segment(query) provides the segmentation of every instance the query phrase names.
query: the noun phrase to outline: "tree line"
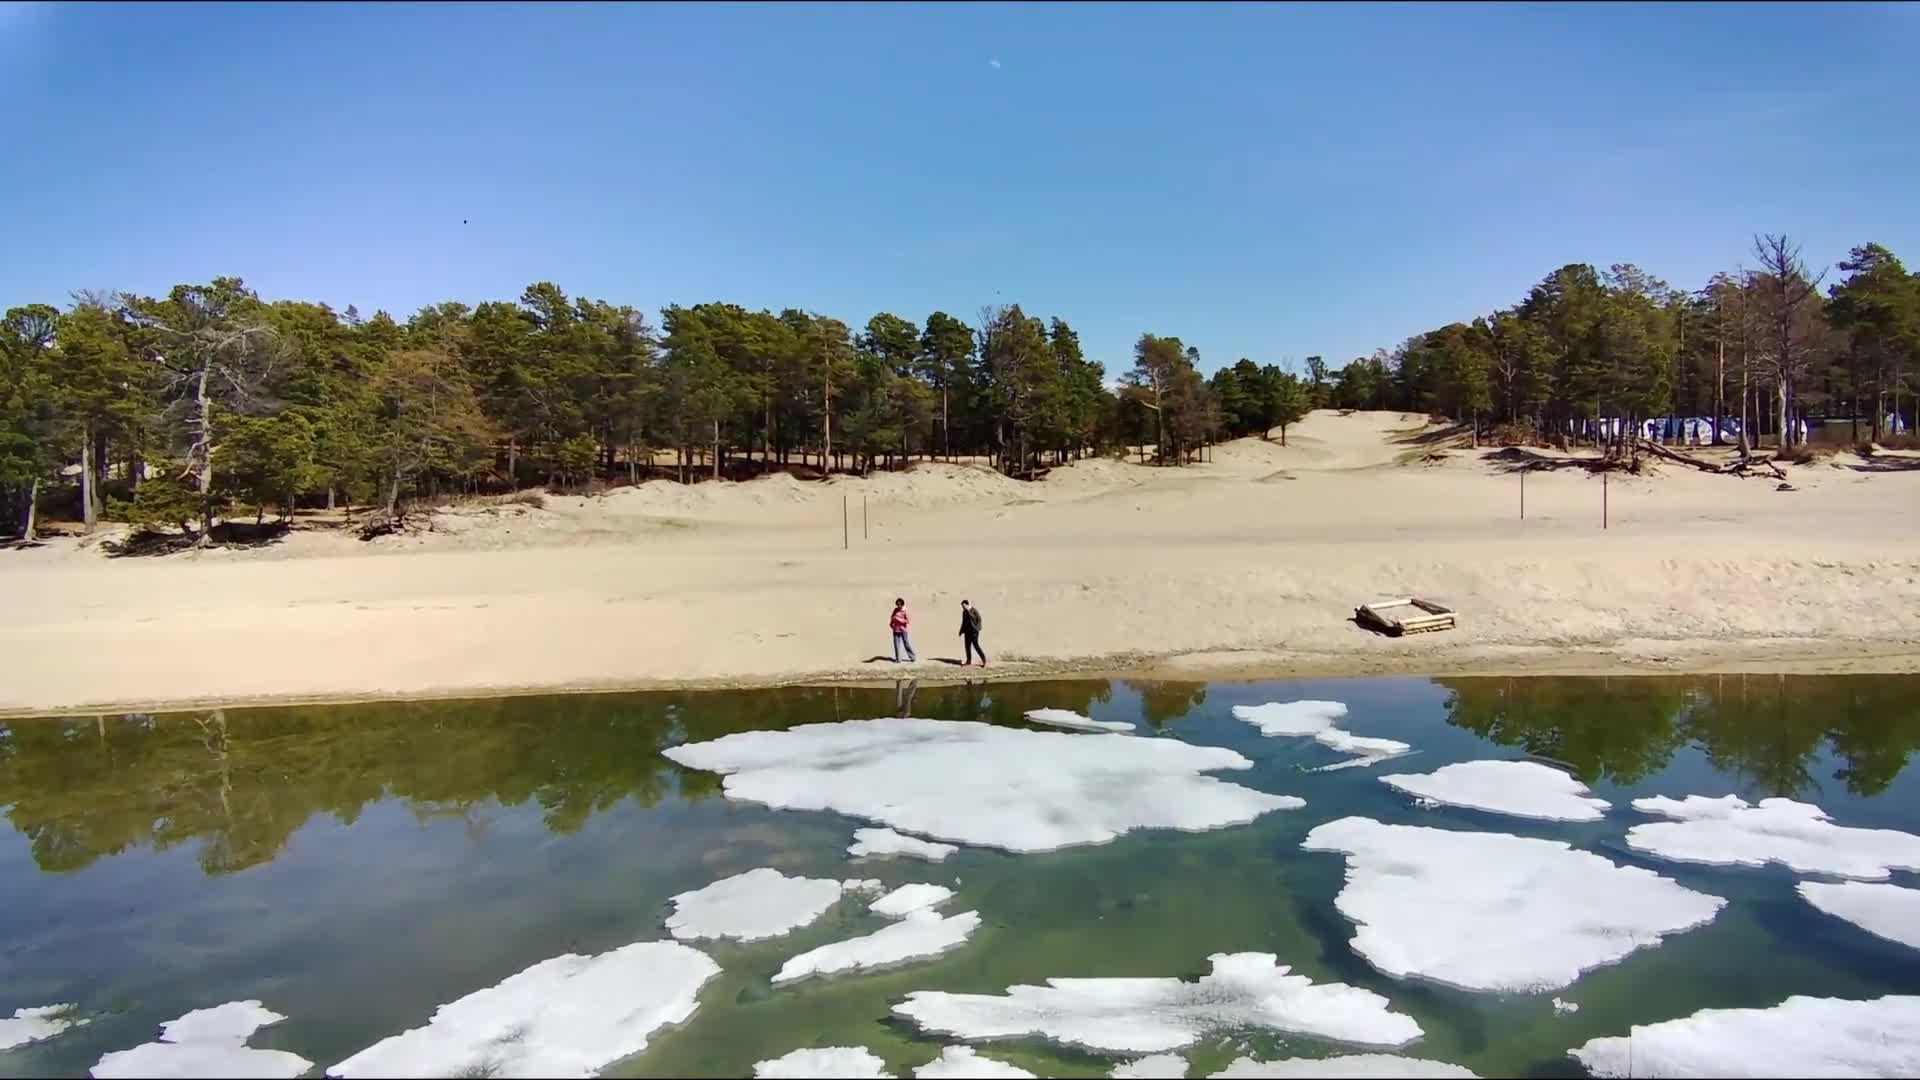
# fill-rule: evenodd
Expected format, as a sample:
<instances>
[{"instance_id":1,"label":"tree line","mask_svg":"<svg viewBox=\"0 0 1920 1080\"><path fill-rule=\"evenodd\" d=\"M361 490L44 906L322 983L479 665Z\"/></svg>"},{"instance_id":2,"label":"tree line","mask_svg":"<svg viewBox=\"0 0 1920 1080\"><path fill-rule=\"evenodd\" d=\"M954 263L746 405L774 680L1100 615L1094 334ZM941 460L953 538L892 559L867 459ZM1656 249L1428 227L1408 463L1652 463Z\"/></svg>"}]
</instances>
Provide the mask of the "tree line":
<instances>
[{"instance_id":1,"label":"tree line","mask_svg":"<svg viewBox=\"0 0 1920 1080\"><path fill-rule=\"evenodd\" d=\"M1636 455L1641 421L1675 414L1712 417L1710 441L1797 443L1804 419L1844 418L1861 439L1912 427L1920 374L1920 280L1879 244L1854 248L1827 290L1784 235L1755 240L1756 269L1718 274L1697 292L1674 288L1632 265L1561 267L1510 308L1429 331L1336 369L1312 355L1298 372L1244 358L1204 378L1200 354L1176 337L1143 333L1116 388L1065 319L1032 317L1017 305L983 307L971 321L937 311L920 323L882 312L857 329L825 314L714 303L665 307L656 325L636 307L568 296L553 283L534 283L515 301L429 305L404 321L301 301L264 301L235 277L173 288L165 297L77 294L65 308L39 303L8 309L0 324L0 526L30 536L42 505L92 526L103 516L209 536L221 517L348 505L398 516L410 499L544 485L561 490L668 475L681 481L898 467L913 457L986 459L1006 474L1027 477L1086 454L1134 452L1158 464L1185 465L1216 439L1286 432L1312 408L1393 409L1444 416L1505 441L1586 441Z\"/></svg>"},{"instance_id":2,"label":"tree line","mask_svg":"<svg viewBox=\"0 0 1920 1080\"><path fill-rule=\"evenodd\" d=\"M1920 281L1884 246L1870 243L1853 248L1824 292L1828 271L1810 272L1791 238L1766 234L1754 240L1755 267L1716 274L1699 290L1678 289L1628 263L1600 272L1585 264L1566 265L1541 280L1514 306L1413 336L1391 352L1382 350L1330 372L1313 357L1307 375L1314 406L1397 409L1442 415L1471 426L1475 436L1496 427L1505 441L1593 441L1615 453L1636 454L1642 421L1668 417L1708 418L1697 430L1703 441L1737 443L1747 451L1764 438L1787 448L1801 443L1805 420L1845 422L1849 440L1881 439L1891 426L1912 433L1920 381Z\"/></svg>"},{"instance_id":3,"label":"tree line","mask_svg":"<svg viewBox=\"0 0 1920 1080\"><path fill-rule=\"evenodd\" d=\"M50 499L90 528L102 515L206 535L224 515L358 504L394 516L410 498L545 485L564 489L666 475L686 482L786 470L812 475L899 466L912 457L985 458L1010 475L1035 476L1051 464L1118 447L1153 445L1157 460L1184 464L1208 440L1256 422L1245 407L1223 414L1217 388L1200 378L1198 354L1175 339L1144 335L1117 394L1065 319L1032 317L1016 305L983 308L972 322L938 311L919 323L881 312L857 331L838 319L791 308L777 313L721 303L665 307L656 326L635 307L569 296L552 283L531 284L515 302L434 304L404 321L303 301L264 301L238 279L223 278L153 297L81 294L65 309L42 303L9 309L0 323L0 498L8 524L31 533L37 508Z\"/></svg>"}]
</instances>

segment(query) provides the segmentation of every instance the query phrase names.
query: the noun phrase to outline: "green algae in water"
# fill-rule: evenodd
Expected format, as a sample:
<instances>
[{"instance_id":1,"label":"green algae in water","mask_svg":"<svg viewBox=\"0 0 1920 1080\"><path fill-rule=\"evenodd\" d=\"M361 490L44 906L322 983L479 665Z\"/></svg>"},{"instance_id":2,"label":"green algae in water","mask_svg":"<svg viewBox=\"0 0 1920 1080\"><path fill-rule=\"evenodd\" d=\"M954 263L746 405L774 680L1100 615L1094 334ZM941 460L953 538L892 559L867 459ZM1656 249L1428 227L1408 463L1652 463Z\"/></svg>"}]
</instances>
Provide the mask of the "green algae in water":
<instances>
[{"instance_id":1,"label":"green algae in water","mask_svg":"<svg viewBox=\"0 0 1920 1080\"><path fill-rule=\"evenodd\" d=\"M722 967L688 1024L655 1034L647 1051L608 1070L614 1075L747 1075L753 1062L805 1046L866 1045L903 1076L943 1045L892 1018L890 1008L913 989L990 993L1056 976L1202 976L1212 952L1269 952L1317 982L1343 981L1377 991L1427 1032L1402 1053L1463 1064L1482 1074L1578 1075L1567 1048L1707 1007L1767 1007L1795 993L1855 998L1920 991L1920 955L1812 910L1787 872L1662 864L1623 846L1638 795L1786 795L1819 804L1841 824L1920 830L1920 783L1906 766L1920 739L1920 678L1747 676L1676 679L1412 679L1216 684L1054 682L563 697L26 720L0 726L0 1011L74 1001L96 1021L42 1044L0 1054L0 1075L81 1074L103 1053L149 1040L156 1025L191 1009L254 996L290 1018L252 1040L330 1065L384 1037L424 1023L434 1008L552 956L663 938L667 897L760 865L809 876L936 882L956 889L944 912L979 911L984 923L968 944L924 963L773 988L768 981L788 956L886 924L852 900L791 935L752 944L700 943ZM1039 706L1138 723L1141 735L1232 747L1256 766L1221 778L1308 801L1245 826L1198 834L1140 831L1105 845L1022 856L966 848L944 861L846 858L855 821L830 814L781 812L722 799L718 776L679 769L660 750L741 731L898 714L1011 724ZM1715 921L1591 973L1556 994L1582 1009L1557 1016L1551 996L1473 993L1379 976L1346 946L1353 929L1334 909L1343 860L1298 849L1313 825L1348 815L1560 839L1730 901ZM1530 822L1466 810L1420 810L1373 778L1382 769L1425 772L1452 761L1525 755L1562 764L1615 806L1600 823ZM1230 706L1307 697L1348 702L1347 730L1411 742L1417 755L1371 769L1311 772L1339 757L1308 739L1268 738L1230 716ZM1184 1052L1200 1076L1240 1056L1316 1056L1346 1049L1266 1032L1218 1032ZM1117 1058L1016 1039L984 1045L985 1054L1048 1075L1105 1075Z\"/></svg>"}]
</instances>

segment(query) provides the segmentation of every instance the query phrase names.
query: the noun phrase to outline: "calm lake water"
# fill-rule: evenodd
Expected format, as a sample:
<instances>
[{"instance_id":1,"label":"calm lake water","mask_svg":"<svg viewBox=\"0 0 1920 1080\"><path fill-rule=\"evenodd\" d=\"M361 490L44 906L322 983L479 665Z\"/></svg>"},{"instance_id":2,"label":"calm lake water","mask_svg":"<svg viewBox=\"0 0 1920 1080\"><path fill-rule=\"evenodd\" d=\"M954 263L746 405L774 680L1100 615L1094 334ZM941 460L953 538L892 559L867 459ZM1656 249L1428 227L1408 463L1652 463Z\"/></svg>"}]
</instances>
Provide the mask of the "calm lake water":
<instances>
[{"instance_id":1,"label":"calm lake water","mask_svg":"<svg viewBox=\"0 0 1920 1080\"><path fill-rule=\"evenodd\" d=\"M942 1045L888 1019L889 1007L917 988L991 992L1056 976L1200 976L1214 951L1269 951L1317 981L1344 981L1377 990L1428 1032L1402 1053L1460 1063L1482 1074L1580 1075L1567 1048L1707 1007L1768 1007L1795 993L1861 998L1920 991L1920 955L1817 912L1797 897L1788 871L1693 867L1645 859L1623 845L1637 795L1786 795L1819 804L1840 824L1920 830L1920 678L1727 676L1680 679L1408 679L1210 684L1075 682L539 698L16 721L0 729L0 1016L18 1007L73 1001L98 1019L51 1041L0 1055L0 1075L82 1074L101 1054L150 1040L156 1025L194 1008L253 997L290 1018L250 1041L330 1065L384 1037L424 1023L434 1008L552 956L663 938L668 896L761 865L813 876L960 883L947 911L979 910L985 923L968 944L928 963L771 989L768 979L789 955L882 924L851 902L789 936L749 945L700 943L725 971L702 990L698 1013L609 1074L747 1076L753 1062L808 1045L866 1045L903 1076ZM1201 835L1138 831L1108 845L1021 857L967 848L940 865L905 859L847 861L854 820L831 814L779 812L722 799L717 776L678 768L660 750L739 731L899 714L1011 724L1041 705L1140 723L1142 735L1230 747L1256 762L1232 782L1305 798L1307 807ZM1333 910L1343 859L1298 850L1313 825L1346 815L1564 839L1731 901L1714 921L1560 990L1581 1012L1556 1017L1545 995L1477 994L1379 976L1347 948L1351 927ZM1374 778L1463 760L1533 756L1567 766L1616 808L1596 824L1544 823L1453 809L1419 809ZM1349 731L1411 742L1418 755L1366 769L1308 772L1339 757L1308 739L1264 738L1229 707L1306 697L1346 701ZM1187 1054L1200 1076L1239 1056L1321 1056L1336 1047L1251 1033L1207 1040ZM1051 1075L1104 1075L1115 1059L1017 1041L986 1045L987 1054Z\"/></svg>"}]
</instances>

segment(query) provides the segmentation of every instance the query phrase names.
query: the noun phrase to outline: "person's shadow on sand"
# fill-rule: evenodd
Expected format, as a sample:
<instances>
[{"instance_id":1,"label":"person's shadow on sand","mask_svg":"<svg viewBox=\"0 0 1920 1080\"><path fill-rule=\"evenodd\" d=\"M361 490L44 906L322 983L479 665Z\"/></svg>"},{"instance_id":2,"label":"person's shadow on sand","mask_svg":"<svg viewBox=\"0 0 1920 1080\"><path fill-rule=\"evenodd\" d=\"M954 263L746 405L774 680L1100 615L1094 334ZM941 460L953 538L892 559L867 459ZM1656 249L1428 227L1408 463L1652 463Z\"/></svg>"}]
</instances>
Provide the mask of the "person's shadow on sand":
<instances>
[{"instance_id":1,"label":"person's shadow on sand","mask_svg":"<svg viewBox=\"0 0 1920 1080\"><path fill-rule=\"evenodd\" d=\"M892 656L882 654L869 657L863 662L868 664L877 663L901 663L901 661L896 661ZM961 660L949 657L933 657L930 661L952 666L965 666ZM922 661L909 661L906 663L917 663Z\"/></svg>"}]
</instances>

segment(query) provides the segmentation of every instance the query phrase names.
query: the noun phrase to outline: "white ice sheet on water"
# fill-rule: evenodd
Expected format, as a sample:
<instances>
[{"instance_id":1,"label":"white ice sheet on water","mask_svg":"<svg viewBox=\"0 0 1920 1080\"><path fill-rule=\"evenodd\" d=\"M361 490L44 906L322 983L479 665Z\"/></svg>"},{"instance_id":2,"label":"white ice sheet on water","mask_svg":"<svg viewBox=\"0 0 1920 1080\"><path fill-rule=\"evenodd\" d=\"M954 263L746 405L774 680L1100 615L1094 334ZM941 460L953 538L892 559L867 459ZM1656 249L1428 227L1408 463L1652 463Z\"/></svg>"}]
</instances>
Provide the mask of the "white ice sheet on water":
<instances>
[{"instance_id":1,"label":"white ice sheet on water","mask_svg":"<svg viewBox=\"0 0 1920 1080\"><path fill-rule=\"evenodd\" d=\"M1044 986L1013 986L1005 996L916 991L892 1010L928 1031L971 1040L1041 1036L1066 1045L1116 1053L1153 1053L1179 1049L1214 1031L1254 1027L1363 1045L1398 1046L1421 1035L1415 1020L1391 1010L1386 999L1370 991L1343 984L1317 984L1279 964L1271 953L1213 954L1211 973L1192 983L1176 978L1056 978Z\"/></svg>"},{"instance_id":2,"label":"white ice sheet on water","mask_svg":"<svg viewBox=\"0 0 1920 1080\"><path fill-rule=\"evenodd\" d=\"M1275 702L1252 706L1234 706L1231 711L1235 718L1255 725L1266 736L1311 737L1331 750L1355 756L1322 769L1327 770L1367 766L1412 752L1410 744L1389 739L1357 736L1338 726L1337 722L1348 714L1347 706L1339 702L1316 700L1302 700L1290 702Z\"/></svg>"},{"instance_id":3,"label":"white ice sheet on water","mask_svg":"<svg viewBox=\"0 0 1920 1080\"><path fill-rule=\"evenodd\" d=\"M1384 824L1367 818L1349 817L1315 827L1301 844L1306 850L1344 852L1347 858L1346 880L1335 906L1356 928L1352 947L1379 970L1396 977L1419 977L1471 990L1542 991L1568 986L1584 971L1621 959L1636 949L1657 945L1663 936L1710 922L1725 901L1683 887L1646 869L1622 866L1562 842L1500 834Z\"/></svg>"},{"instance_id":4,"label":"white ice sheet on water","mask_svg":"<svg viewBox=\"0 0 1920 1080\"><path fill-rule=\"evenodd\" d=\"M1239 1058L1223 1070L1210 1075L1214 1078L1354 1078L1358 1080L1380 1080L1384 1078L1439 1078L1443 1080L1475 1080L1476 1074L1466 1068L1450 1063L1381 1054L1365 1054L1317 1058L1294 1058L1263 1062L1247 1057Z\"/></svg>"},{"instance_id":5,"label":"white ice sheet on water","mask_svg":"<svg viewBox=\"0 0 1920 1080\"><path fill-rule=\"evenodd\" d=\"M855 882L787 876L776 869L761 867L723 879L699 889L672 896L674 910L665 923L672 936L684 940L727 938L750 941L779 936L813 921L834 905Z\"/></svg>"},{"instance_id":6,"label":"white ice sheet on water","mask_svg":"<svg viewBox=\"0 0 1920 1080\"><path fill-rule=\"evenodd\" d=\"M941 1056L915 1069L913 1074L920 1080L967 1080L974 1077L983 1080L1034 1080L1035 1074L1010 1064L979 1056L972 1048L964 1046L950 1046L943 1049Z\"/></svg>"},{"instance_id":7,"label":"white ice sheet on water","mask_svg":"<svg viewBox=\"0 0 1920 1080\"><path fill-rule=\"evenodd\" d=\"M1630 1035L1596 1038L1569 1053L1597 1077L1908 1077L1920 1075L1920 996L1891 996L1862 1001L1794 996L1777 1006L1763 1009L1708 1009L1680 1019L1632 1027Z\"/></svg>"},{"instance_id":8,"label":"white ice sheet on water","mask_svg":"<svg viewBox=\"0 0 1920 1080\"><path fill-rule=\"evenodd\" d=\"M853 843L848 849L849 855L857 858L902 855L940 862L959 849L953 845L930 842L907 836L889 828L866 827L855 830Z\"/></svg>"},{"instance_id":9,"label":"white ice sheet on water","mask_svg":"<svg viewBox=\"0 0 1920 1080\"><path fill-rule=\"evenodd\" d=\"M643 1050L655 1029L686 1020L696 1009L698 989L721 971L710 957L676 942L642 942L592 956L568 954L542 961L496 984L439 1007L427 1025L387 1038L333 1066L326 1074L336 1077L443 1077L465 1075L497 1077L589 1077L608 1064Z\"/></svg>"},{"instance_id":10,"label":"white ice sheet on water","mask_svg":"<svg viewBox=\"0 0 1920 1080\"><path fill-rule=\"evenodd\" d=\"M1096 732L1125 732L1134 730L1135 724L1122 721L1098 721L1076 712L1055 708L1043 708L1025 711L1024 716L1028 721L1069 729Z\"/></svg>"},{"instance_id":11,"label":"white ice sheet on water","mask_svg":"<svg viewBox=\"0 0 1920 1080\"><path fill-rule=\"evenodd\" d=\"M1183 1056L1172 1054L1159 1054L1140 1058L1114 1067L1108 1075L1115 1080L1178 1080L1185 1077L1188 1066Z\"/></svg>"},{"instance_id":12,"label":"white ice sheet on water","mask_svg":"<svg viewBox=\"0 0 1920 1080\"><path fill-rule=\"evenodd\" d=\"M1441 804L1533 819L1566 821L1598 821L1611 804L1593 796L1587 787L1565 772L1533 761L1481 760L1449 764L1427 774L1396 774L1379 777L1380 781L1397 790Z\"/></svg>"},{"instance_id":13,"label":"white ice sheet on water","mask_svg":"<svg viewBox=\"0 0 1920 1080\"><path fill-rule=\"evenodd\" d=\"M871 904L870 911L891 918L902 918L914 912L939 906L954 896L953 890L944 886L926 883L911 883L896 888Z\"/></svg>"},{"instance_id":14,"label":"white ice sheet on water","mask_svg":"<svg viewBox=\"0 0 1920 1080\"><path fill-rule=\"evenodd\" d=\"M1694 795L1678 800L1665 797L1636 798L1631 805L1641 812L1663 816L1673 820L1635 825L1625 834L1628 846L1668 860L1719 865L1759 866L1770 862L1783 864L1797 872L1876 880L1888 878L1891 869L1920 870L1920 836L1895 830L1835 826L1818 806L1784 798L1766 798L1756 805L1732 795L1716 798Z\"/></svg>"},{"instance_id":15,"label":"white ice sheet on water","mask_svg":"<svg viewBox=\"0 0 1920 1080\"><path fill-rule=\"evenodd\" d=\"M839 1078L843 1080L884 1080L892 1077L881 1059L863 1047L829 1047L796 1050L777 1058L760 1061L754 1065L754 1077L758 1080L816 1080L820 1078Z\"/></svg>"},{"instance_id":16,"label":"white ice sheet on water","mask_svg":"<svg viewBox=\"0 0 1920 1080\"><path fill-rule=\"evenodd\" d=\"M10 1018L0 1018L0 1051L51 1038L71 1028L87 1024L91 1018L76 1015L76 1006L69 1004L56 1004L46 1006L18 1008Z\"/></svg>"},{"instance_id":17,"label":"white ice sheet on water","mask_svg":"<svg viewBox=\"0 0 1920 1080\"><path fill-rule=\"evenodd\" d=\"M1838 883L1802 882L1798 887L1799 894L1820 911L1849 922L1881 938L1920 949L1920 890L1891 884L1850 881Z\"/></svg>"},{"instance_id":18,"label":"white ice sheet on water","mask_svg":"<svg viewBox=\"0 0 1920 1080\"><path fill-rule=\"evenodd\" d=\"M872 933L824 945L789 959L771 981L777 985L813 976L890 966L934 956L962 945L980 925L978 912L970 911L948 917L923 909L909 912L900 921Z\"/></svg>"},{"instance_id":19,"label":"white ice sheet on water","mask_svg":"<svg viewBox=\"0 0 1920 1080\"><path fill-rule=\"evenodd\" d=\"M105 1080L121 1078L288 1078L300 1076L312 1068L313 1063L291 1052L246 1047L245 1042L257 1029L283 1021L285 1017L265 1008L259 1000L245 1000L197 1010L161 1025L157 1041L102 1056L89 1072L91 1076Z\"/></svg>"},{"instance_id":20,"label":"white ice sheet on water","mask_svg":"<svg viewBox=\"0 0 1920 1080\"><path fill-rule=\"evenodd\" d=\"M1250 822L1268 811L1305 805L1298 797L1266 794L1202 774L1216 770L1251 768L1251 762L1233 751L1158 738L1088 738L1072 734L997 727L985 723L893 718L807 725L783 731L747 732L664 751L678 765L723 773L726 796L787 809L830 810L942 839L1018 852L1044 851L1073 845L1104 843L1139 827L1197 831Z\"/></svg>"}]
</instances>

